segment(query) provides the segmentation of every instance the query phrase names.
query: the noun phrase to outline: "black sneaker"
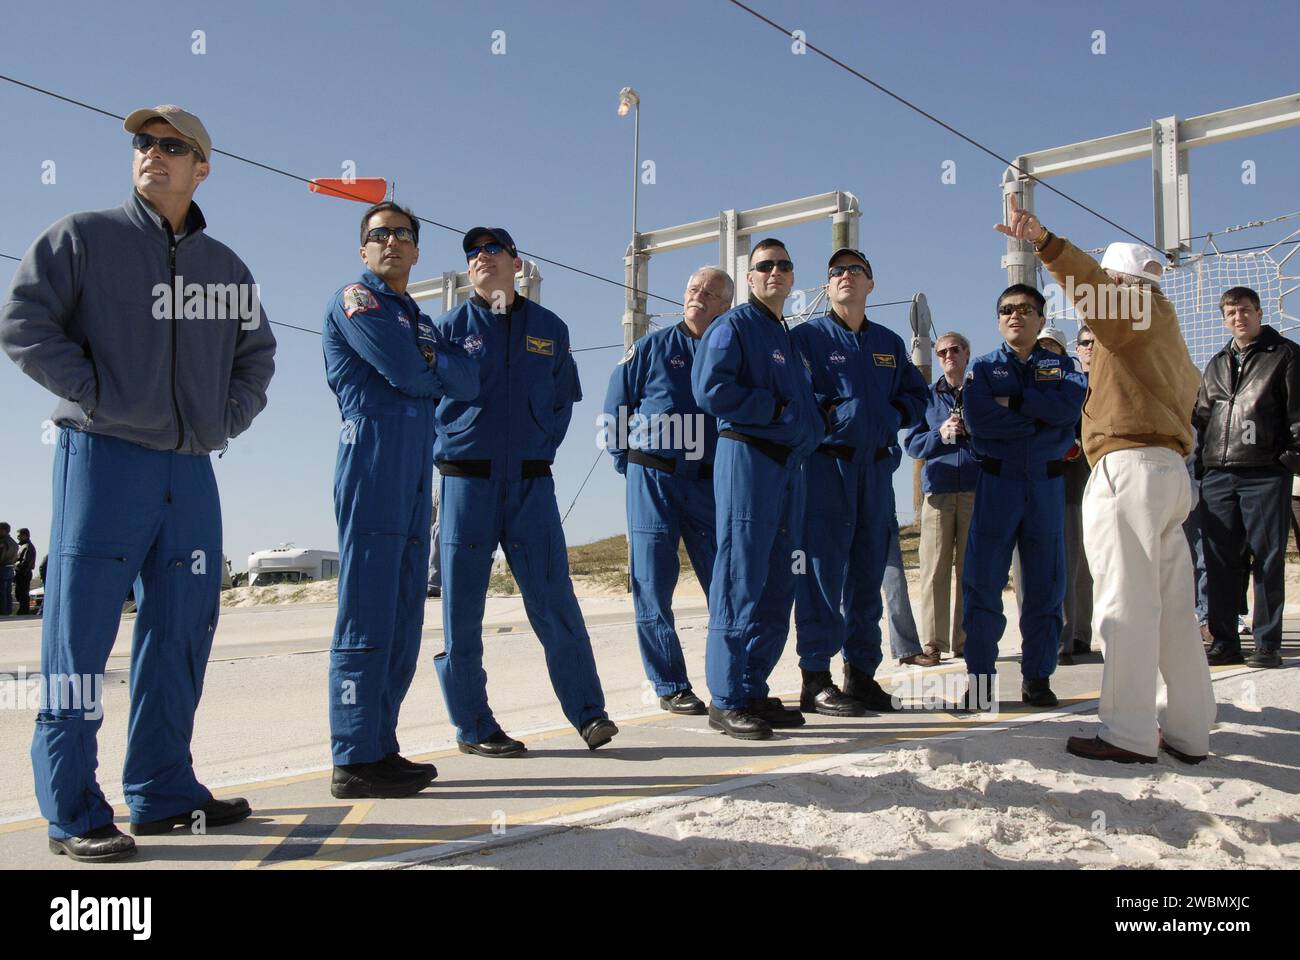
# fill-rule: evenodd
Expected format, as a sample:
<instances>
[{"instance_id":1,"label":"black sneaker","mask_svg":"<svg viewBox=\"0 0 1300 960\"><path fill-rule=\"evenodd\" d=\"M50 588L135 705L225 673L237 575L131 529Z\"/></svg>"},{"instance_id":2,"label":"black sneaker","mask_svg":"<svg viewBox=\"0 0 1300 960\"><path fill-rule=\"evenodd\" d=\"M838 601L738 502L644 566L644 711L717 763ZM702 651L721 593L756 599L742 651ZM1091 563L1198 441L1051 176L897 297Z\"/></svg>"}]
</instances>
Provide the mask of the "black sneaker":
<instances>
[{"instance_id":1,"label":"black sneaker","mask_svg":"<svg viewBox=\"0 0 1300 960\"><path fill-rule=\"evenodd\" d=\"M677 715L707 715L707 707L693 692L689 687L673 694L658 698L661 709Z\"/></svg>"},{"instance_id":2,"label":"black sneaker","mask_svg":"<svg viewBox=\"0 0 1300 960\"><path fill-rule=\"evenodd\" d=\"M414 795L429 785L430 779L424 772L406 772L397 770L390 762L385 759L368 763L335 766L330 787L332 796L342 799L377 798L400 798Z\"/></svg>"}]
</instances>

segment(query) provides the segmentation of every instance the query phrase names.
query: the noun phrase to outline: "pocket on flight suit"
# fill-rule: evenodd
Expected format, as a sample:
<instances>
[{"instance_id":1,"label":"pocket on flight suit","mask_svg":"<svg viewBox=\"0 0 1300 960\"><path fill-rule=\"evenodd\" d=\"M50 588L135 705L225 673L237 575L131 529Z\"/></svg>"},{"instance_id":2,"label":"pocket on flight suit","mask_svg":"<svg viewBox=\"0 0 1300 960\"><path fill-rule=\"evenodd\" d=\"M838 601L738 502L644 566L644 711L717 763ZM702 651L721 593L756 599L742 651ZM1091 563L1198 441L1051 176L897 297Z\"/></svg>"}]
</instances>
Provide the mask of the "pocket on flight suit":
<instances>
[{"instance_id":1,"label":"pocket on flight suit","mask_svg":"<svg viewBox=\"0 0 1300 960\"><path fill-rule=\"evenodd\" d=\"M759 590L768 575L770 552L780 518L763 516L763 504L758 502L752 491L741 491L737 476L732 473L732 501L726 534L729 539L725 575L728 581L751 583ZM758 468L756 472L746 472L747 477L761 484L764 465L759 462L765 455L755 451L753 455ZM772 463L773 472L780 470ZM744 496L737 501L737 492Z\"/></svg>"},{"instance_id":2,"label":"pocket on flight suit","mask_svg":"<svg viewBox=\"0 0 1300 960\"><path fill-rule=\"evenodd\" d=\"M348 584L352 611L350 622L333 643L333 649L362 652L376 649L384 645L379 638L391 636L396 614L396 603L402 554L408 537L402 532L378 531L360 533L356 538L354 562L350 564Z\"/></svg>"},{"instance_id":3,"label":"pocket on flight suit","mask_svg":"<svg viewBox=\"0 0 1300 960\"><path fill-rule=\"evenodd\" d=\"M221 566L224 562L221 553L210 548L196 548L195 553L202 549L203 557L180 553L175 554L167 561L165 590L167 594L165 618L160 625L169 635L165 641L169 644L183 642L187 667L196 697L201 693L215 632L219 609Z\"/></svg>"},{"instance_id":4,"label":"pocket on flight suit","mask_svg":"<svg viewBox=\"0 0 1300 960\"><path fill-rule=\"evenodd\" d=\"M47 598L46 620L59 617L56 636L43 667L53 673L71 676L103 672L115 639L123 606L135 575L129 567L128 559L120 548L75 541L61 548L58 558L58 596ZM50 712L58 712L59 705L53 704Z\"/></svg>"}]
</instances>

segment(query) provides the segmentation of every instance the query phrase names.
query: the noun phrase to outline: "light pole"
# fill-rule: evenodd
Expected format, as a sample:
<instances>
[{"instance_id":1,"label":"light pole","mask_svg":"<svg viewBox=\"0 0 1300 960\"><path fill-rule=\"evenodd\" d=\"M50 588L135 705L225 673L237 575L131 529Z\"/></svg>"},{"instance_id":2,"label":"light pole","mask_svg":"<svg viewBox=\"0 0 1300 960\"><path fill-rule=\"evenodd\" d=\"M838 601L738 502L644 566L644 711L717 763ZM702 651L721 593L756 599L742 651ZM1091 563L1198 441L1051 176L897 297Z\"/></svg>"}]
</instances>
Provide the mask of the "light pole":
<instances>
[{"instance_id":1,"label":"light pole","mask_svg":"<svg viewBox=\"0 0 1300 960\"><path fill-rule=\"evenodd\" d=\"M634 109L634 152L632 210L632 238L626 259L625 284L626 288L625 311L623 322L625 350L647 331L648 321L644 288L644 260L639 251L639 239L637 225L639 174L639 138L640 96L634 89L629 86L619 90L618 116L625 116Z\"/></svg>"}]
</instances>

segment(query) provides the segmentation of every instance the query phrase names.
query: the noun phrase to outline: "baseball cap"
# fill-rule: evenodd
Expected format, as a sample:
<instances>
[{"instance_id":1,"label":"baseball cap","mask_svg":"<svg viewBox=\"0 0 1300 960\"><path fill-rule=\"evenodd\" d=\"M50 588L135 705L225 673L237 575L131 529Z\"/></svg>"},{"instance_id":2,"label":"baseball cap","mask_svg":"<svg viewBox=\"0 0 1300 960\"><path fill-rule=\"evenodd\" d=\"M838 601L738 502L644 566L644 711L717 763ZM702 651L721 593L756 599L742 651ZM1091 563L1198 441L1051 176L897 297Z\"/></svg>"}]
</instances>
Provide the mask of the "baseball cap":
<instances>
[{"instance_id":1,"label":"baseball cap","mask_svg":"<svg viewBox=\"0 0 1300 960\"><path fill-rule=\"evenodd\" d=\"M1060 345L1063 351L1068 351L1068 341L1065 333L1060 328L1053 326L1045 326L1040 332L1037 339L1040 341L1046 339L1051 339Z\"/></svg>"},{"instance_id":2,"label":"baseball cap","mask_svg":"<svg viewBox=\"0 0 1300 960\"><path fill-rule=\"evenodd\" d=\"M828 269L838 257L844 254L850 255L858 259L865 265L868 275L873 278L874 274L870 262L861 251L851 248L843 247L836 250L831 256L828 262Z\"/></svg>"},{"instance_id":3,"label":"baseball cap","mask_svg":"<svg viewBox=\"0 0 1300 960\"><path fill-rule=\"evenodd\" d=\"M133 134L139 132L144 125L153 120L160 119L170 124L184 136L196 142L205 161L210 160L211 154L211 139L203 124L198 117L176 105L164 104L156 107L133 110L125 119L123 125L125 131Z\"/></svg>"},{"instance_id":4,"label":"baseball cap","mask_svg":"<svg viewBox=\"0 0 1300 960\"><path fill-rule=\"evenodd\" d=\"M1127 242L1114 242L1107 247L1100 264L1103 270L1111 270L1145 279L1159 285L1163 272L1164 257L1146 245Z\"/></svg>"},{"instance_id":5,"label":"baseball cap","mask_svg":"<svg viewBox=\"0 0 1300 960\"><path fill-rule=\"evenodd\" d=\"M471 229L464 234L463 243L463 251L467 253L472 247L476 245L473 241L484 235L490 236L498 243L505 247L512 257L517 255L517 248L509 233L503 228L479 226Z\"/></svg>"}]
</instances>

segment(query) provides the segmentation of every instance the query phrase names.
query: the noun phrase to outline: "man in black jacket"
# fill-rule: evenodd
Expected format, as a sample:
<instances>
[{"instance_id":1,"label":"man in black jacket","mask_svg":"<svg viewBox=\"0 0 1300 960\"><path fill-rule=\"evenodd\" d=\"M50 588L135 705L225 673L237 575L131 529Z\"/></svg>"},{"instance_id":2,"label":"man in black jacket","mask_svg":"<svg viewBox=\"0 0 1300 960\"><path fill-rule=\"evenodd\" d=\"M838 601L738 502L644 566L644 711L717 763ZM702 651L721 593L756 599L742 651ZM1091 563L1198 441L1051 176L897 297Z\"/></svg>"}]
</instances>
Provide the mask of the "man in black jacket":
<instances>
[{"instance_id":1,"label":"man in black jacket","mask_svg":"<svg viewBox=\"0 0 1300 960\"><path fill-rule=\"evenodd\" d=\"M20 528L17 532L18 551L15 566L15 588L17 603L17 613L22 616L30 615L30 587L36 560L36 548L30 539L30 531L26 528Z\"/></svg>"},{"instance_id":2,"label":"man in black jacket","mask_svg":"<svg viewBox=\"0 0 1300 960\"><path fill-rule=\"evenodd\" d=\"M1202 477L1201 508L1208 587L1209 626L1214 640L1207 657L1211 665L1243 663L1235 619L1246 545L1254 559L1255 582L1254 627L1255 650L1245 662L1256 667L1281 666L1280 646L1285 587L1285 556L1292 475L1300 472L1300 347L1263 323L1258 293L1248 287L1234 287L1224 292L1219 301L1225 327L1234 337L1206 366L1193 417L1200 437L1195 472Z\"/></svg>"}]
</instances>

